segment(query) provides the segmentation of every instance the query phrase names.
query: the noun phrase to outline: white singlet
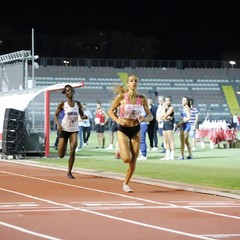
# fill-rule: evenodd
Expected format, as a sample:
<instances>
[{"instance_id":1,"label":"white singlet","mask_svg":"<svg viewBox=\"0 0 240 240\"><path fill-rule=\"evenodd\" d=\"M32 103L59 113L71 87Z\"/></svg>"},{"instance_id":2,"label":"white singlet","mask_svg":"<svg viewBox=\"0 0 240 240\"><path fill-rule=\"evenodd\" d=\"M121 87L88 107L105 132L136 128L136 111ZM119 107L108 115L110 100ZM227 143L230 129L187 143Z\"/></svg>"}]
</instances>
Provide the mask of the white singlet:
<instances>
[{"instance_id":1,"label":"white singlet","mask_svg":"<svg viewBox=\"0 0 240 240\"><path fill-rule=\"evenodd\" d=\"M71 132L76 132L80 129L78 127L78 123L79 109L77 104L75 101L74 107L70 107L68 103L66 102L64 102L63 111L64 109L64 117L63 117L61 125L64 131Z\"/></svg>"}]
</instances>

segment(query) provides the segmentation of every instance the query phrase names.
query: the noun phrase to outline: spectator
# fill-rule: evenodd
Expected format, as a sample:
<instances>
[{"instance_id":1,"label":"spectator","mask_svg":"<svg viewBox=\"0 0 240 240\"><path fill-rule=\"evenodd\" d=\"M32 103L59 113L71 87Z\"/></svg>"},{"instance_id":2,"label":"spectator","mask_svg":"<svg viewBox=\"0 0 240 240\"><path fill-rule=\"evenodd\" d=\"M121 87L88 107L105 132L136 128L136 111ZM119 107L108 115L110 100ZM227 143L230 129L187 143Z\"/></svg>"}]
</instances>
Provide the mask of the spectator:
<instances>
[{"instance_id":1,"label":"spectator","mask_svg":"<svg viewBox=\"0 0 240 240\"><path fill-rule=\"evenodd\" d=\"M79 132L78 130L79 140L79 147L76 148L76 152L83 150L82 149L83 141L82 126L83 121L80 115L78 118L78 126Z\"/></svg>"},{"instance_id":2,"label":"spectator","mask_svg":"<svg viewBox=\"0 0 240 240\"><path fill-rule=\"evenodd\" d=\"M189 141L189 139L190 125L189 121L191 116L190 106L190 102L188 98L186 96L182 98L182 102L183 110L181 114L182 118L182 120L178 123L177 127L181 128L180 129L180 134L181 152L181 156L177 159L180 160L184 160L184 152L185 144L190 155L186 158L188 159L192 159L193 158L192 155L191 147Z\"/></svg>"},{"instance_id":3,"label":"spectator","mask_svg":"<svg viewBox=\"0 0 240 240\"><path fill-rule=\"evenodd\" d=\"M190 119L189 121L191 129L190 130L190 135L189 133L191 140L192 138L192 151L195 151L196 149L196 145L197 141L196 136L196 130L198 125L199 115L198 109L194 107L194 100L191 98L189 99L190 103Z\"/></svg>"},{"instance_id":4,"label":"spectator","mask_svg":"<svg viewBox=\"0 0 240 240\"><path fill-rule=\"evenodd\" d=\"M97 102L97 108L95 112L95 124L97 136L98 141L98 145L97 148L104 148L105 144L104 127L108 120L108 116L102 108L101 102Z\"/></svg>"},{"instance_id":5,"label":"spectator","mask_svg":"<svg viewBox=\"0 0 240 240\"><path fill-rule=\"evenodd\" d=\"M57 136L55 140L54 147L55 150L59 149L58 148L59 137L57 133ZM64 116L64 111L61 111L58 116L58 120L60 124Z\"/></svg>"},{"instance_id":6,"label":"spectator","mask_svg":"<svg viewBox=\"0 0 240 240\"><path fill-rule=\"evenodd\" d=\"M147 122L143 121L140 124L140 144L141 156L136 160L147 160L147 150L146 135L148 128L149 124L148 126ZM143 107L142 110L141 116L142 116L146 117L146 113Z\"/></svg>"},{"instance_id":7,"label":"spectator","mask_svg":"<svg viewBox=\"0 0 240 240\"><path fill-rule=\"evenodd\" d=\"M109 147L106 148L106 150L112 150L113 148L114 137L114 133L118 131L118 126L117 122L116 122L112 120L111 119L110 134L110 142ZM116 117L118 117L117 110L115 111Z\"/></svg>"},{"instance_id":8,"label":"spectator","mask_svg":"<svg viewBox=\"0 0 240 240\"><path fill-rule=\"evenodd\" d=\"M174 136L173 132L174 126L174 108L172 104L171 103L171 97L169 96L165 98L165 102L162 110L161 113L160 117L163 121L163 136L166 150L165 157L160 160L174 160L175 148Z\"/></svg>"},{"instance_id":9,"label":"spectator","mask_svg":"<svg viewBox=\"0 0 240 240\"><path fill-rule=\"evenodd\" d=\"M93 118L91 111L87 109L87 107L86 103L83 103L82 106L83 107L84 115L88 117L88 118L83 120L82 123L82 128L83 142L83 146L84 146L88 145L88 141L91 134L91 121Z\"/></svg>"},{"instance_id":10,"label":"spectator","mask_svg":"<svg viewBox=\"0 0 240 240\"><path fill-rule=\"evenodd\" d=\"M153 100L150 98L147 99L148 105L148 106L153 116L153 119L149 122L148 127L148 134L150 146L149 150L152 151L157 151L158 149L158 141L157 134L158 124L156 118L157 107L153 104Z\"/></svg>"},{"instance_id":11,"label":"spectator","mask_svg":"<svg viewBox=\"0 0 240 240\"><path fill-rule=\"evenodd\" d=\"M238 118L237 113L235 113L232 118L233 118L233 128L236 130L238 130L239 123L239 119Z\"/></svg>"},{"instance_id":12,"label":"spectator","mask_svg":"<svg viewBox=\"0 0 240 240\"><path fill-rule=\"evenodd\" d=\"M161 147L163 148L162 153L166 153L166 150L164 145L163 134L163 120L161 118L161 112L163 108L164 102L165 101L164 96L159 96L158 99L159 103L158 108L156 114L156 120L158 124L158 130L159 136L160 136L162 140Z\"/></svg>"}]
</instances>

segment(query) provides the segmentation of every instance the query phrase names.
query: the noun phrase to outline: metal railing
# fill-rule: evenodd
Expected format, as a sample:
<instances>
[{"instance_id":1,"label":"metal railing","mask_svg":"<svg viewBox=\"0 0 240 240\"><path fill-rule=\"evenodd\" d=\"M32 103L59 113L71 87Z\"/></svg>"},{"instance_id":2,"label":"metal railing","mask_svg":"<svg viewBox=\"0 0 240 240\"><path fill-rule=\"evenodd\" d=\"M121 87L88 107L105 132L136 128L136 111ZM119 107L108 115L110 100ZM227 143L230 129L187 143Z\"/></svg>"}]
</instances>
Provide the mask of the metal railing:
<instances>
[{"instance_id":1,"label":"metal railing","mask_svg":"<svg viewBox=\"0 0 240 240\"><path fill-rule=\"evenodd\" d=\"M187 68L206 69L221 69L240 68L240 61L224 61L196 60L159 60L137 59L91 59L83 58L85 59L79 58L50 58L44 57L46 58L39 58L39 64L45 66L75 66L90 67L88 68L95 67L102 67L125 68L170 68L183 69Z\"/></svg>"}]
</instances>

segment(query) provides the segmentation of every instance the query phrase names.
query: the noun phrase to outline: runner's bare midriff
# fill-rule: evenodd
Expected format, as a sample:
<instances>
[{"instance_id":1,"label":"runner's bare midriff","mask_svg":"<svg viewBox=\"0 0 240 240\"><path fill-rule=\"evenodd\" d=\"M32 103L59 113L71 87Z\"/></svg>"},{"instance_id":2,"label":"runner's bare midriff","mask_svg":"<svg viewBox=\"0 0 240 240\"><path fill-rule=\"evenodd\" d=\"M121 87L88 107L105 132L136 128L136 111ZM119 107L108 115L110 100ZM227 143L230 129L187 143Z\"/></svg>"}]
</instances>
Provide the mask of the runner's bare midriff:
<instances>
[{"instance_id":1,"label":"runner's bare midriff","mask_svg":"<svg viewBox=\"0 0 240 240\"><path fill-rule=\"evenodd\" d=\"M130 119L124 118L124 119L126 122L124 126L125 127L133 127L139 125L139 123L138 119Z\"/></svg>"}]
</instances>

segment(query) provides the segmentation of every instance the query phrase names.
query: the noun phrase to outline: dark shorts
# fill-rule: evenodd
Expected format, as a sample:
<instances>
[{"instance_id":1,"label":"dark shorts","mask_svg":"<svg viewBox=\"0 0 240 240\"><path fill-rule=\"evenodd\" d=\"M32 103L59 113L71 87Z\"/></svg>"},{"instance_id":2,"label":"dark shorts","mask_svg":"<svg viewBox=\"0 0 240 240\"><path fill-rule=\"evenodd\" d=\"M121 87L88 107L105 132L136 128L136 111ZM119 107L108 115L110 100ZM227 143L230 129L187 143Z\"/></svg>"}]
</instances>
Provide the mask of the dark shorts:
<instances>
[{"instance_id":1,"label":"dark shorts","mask_svg":"<svg viewBox=\"0 0 240 240\"><path fill-rule=\"evenodd\" d=\"M117 123L115 122L113 122L110 129L111 132L114 132L118 131L119 127Z\"/></svg>"},{"instance_id":2,"label":"dark shorts","mask_svg":"<svg viewBox=\"0 0 240 240\"><path fill-rule=\"evenodd\" d=\"M131 139L140 131L140 125L139 125L132 127L126 127L119 125L119 129L118 130L122 132Z\"/></svg>"},{"instance_id":3,"label":"dark shorts","mask_svg":"<svg viewBox=\"0 0 240 240\"><path fill-rule=\"evenodd\" d=\"M164 121L163 126L163 131L169 131L173 130L174 126L174 123L171 121Z\"/></svg>"},{"instance_id":4,"label":"dark shorts","mask_svg":"<svg viewBox=\"0 0 240 240\"><path fill-rule=\"evenodd\" d=\"M104 125L100 125L98 123L95 127L96 132L99 133L104 133Z\"/></svg>"},{"instance_id":5,"label":"dark shorts","mask_svg":"<svg viewBox=\"0 0 240 240\"><path fill-rule=\"evenodd\" d=\"M69 139L70 136L74 133L78 133L78 131L74 132L61 131L60 133L58 130L58 137L60 138Z\"/></svg>"}]
</instances>

